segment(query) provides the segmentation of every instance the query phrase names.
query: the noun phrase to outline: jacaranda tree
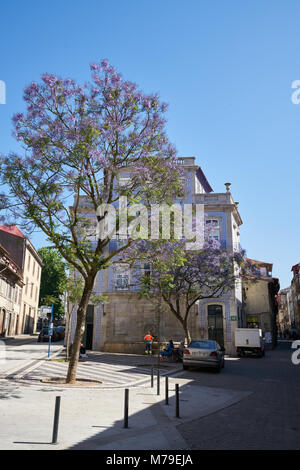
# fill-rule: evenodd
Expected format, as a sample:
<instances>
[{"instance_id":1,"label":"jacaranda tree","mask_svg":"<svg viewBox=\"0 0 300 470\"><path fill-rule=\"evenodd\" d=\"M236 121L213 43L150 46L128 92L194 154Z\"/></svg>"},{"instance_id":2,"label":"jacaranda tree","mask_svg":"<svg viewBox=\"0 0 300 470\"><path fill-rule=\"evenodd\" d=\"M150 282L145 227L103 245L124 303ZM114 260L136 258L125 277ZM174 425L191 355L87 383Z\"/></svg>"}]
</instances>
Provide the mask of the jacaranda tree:
<instances>
[{"instance_id":1,"label":"jacaranda tree","mask_svg":"<svg viewBox=\"0 0 300 470\"><path fill-rule=\"evenodd\" d=\"M139 288L139 292L148 299L152 299L160 295L163 303L181 324L187 343L191 338L188 323L189 315L196 302L202 299L219 298L225 294L229 296L233 287L244 271L245 267L245 254L243 250L236 252L229 252L222 247L220 243L209 236L209 230L205 230L204 244L201 249L193 251L186 251L185 240L166 241L162 240L152 241L140 240L131 245L122 255L123 260L137 266L137 261L148 264L149 268L146 274L143 270L135 269L132 283Z\"/></svg>"},{"instance_id":2,"label":"jacaranda tree","mask_svg":"<svg viewBox=\"0 0 300 470\"><path fill-rule=\"evenodd\" d=\"M15 115L13 119L15 136L23 148L22 154L13 153L3 158L1 166L2 183L9 187L8 200L14 219L43 231L68 264L81 274L84 281L83 291L77 310L77 323L67 377L67 383L75 383L80 345L85 326L86 312L98 271L107 268L113 257L130 245L130 239L113 251L108 250L109 238L100 239L95 236L95 227L88 213L96 213L99 205L116 203L121 195L128 195L128 202L140 200L158 202L172 200L181 189L180 172L173 147L166 137L164 114L167 108L165 104L161 104L157 95L144 95L134 83L125 80L105 59L99 64L91 64L92 81L81 87L72 79L64 79L48 74L42 75L39 83L33 82L25 89L24 98L27 111ZM125 167L130 168L131 178L125 185L118 183L119 170ZM83 195L85 210L81 204Z\"/></svg>"}]
</instances>

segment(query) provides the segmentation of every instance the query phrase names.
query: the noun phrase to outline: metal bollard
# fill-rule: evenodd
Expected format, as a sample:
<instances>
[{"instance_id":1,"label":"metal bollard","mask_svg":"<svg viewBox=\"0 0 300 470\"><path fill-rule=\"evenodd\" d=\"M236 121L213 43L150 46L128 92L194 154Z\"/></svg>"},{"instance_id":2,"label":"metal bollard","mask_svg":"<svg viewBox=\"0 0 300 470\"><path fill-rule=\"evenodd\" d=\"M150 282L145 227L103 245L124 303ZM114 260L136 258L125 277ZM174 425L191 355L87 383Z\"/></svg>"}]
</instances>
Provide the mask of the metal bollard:
<instances>
[{"instance_id":1,"label":"metal bollard","mask_svg":"<svg viewBox=\"0 0 300 470\"><path fill-rule=\"evenodd\" d=\"M179 384L176 384L175 386L176 402L176 418L180 418L179 409Z\"/></svg>"},{"instance_id":2,"label":"metal bollard","mask_svg":"<svg viewBox=\"0 0 300 470\"><path fill-rule=\"evenodd\" d=\"M158 368L157 373L157 395L160 395L160 372Z\"/></svg>"},{"instance_id":3,"label":"metal bollard","mask_svg":"<svg viewBox=\"0 0 300 470\"><path fill-rule=\"evenodd\" d=\"M128 428L128 417L129 399L129 389L125 389L125 397L124 414L124 428Z\"/></svg>"},{"instance_id":4,"label":"metal bollard","mask_svg":"<svg viewBox=\"0 0 300 470\"><path fill-rule=\"evenodd\" d=\"M151 367L151 388L155 387L154 386L154 369L155 368Z\"/></svg>"},{"instance_id":5,"label":"metal bollard","mask_svg":"<svg viewBox=\"0 0 300 470\"><path fill-rule=\"evenodd\" d=\"M52 444L57 444L58 432L59 421L60 409L61 396L57 396L56 398L55 405L54 422L53 427Z\"/></svg>"},{"instance_id":6,"label":"metal bollard","mask_svg":"<svg viewBox=\"0 0 300 470\"><path fill-rule=\"evenodd\" d=\"M169 404L168 395L169 388L168 385L168 378L166 375L165 380L165 404L167 405Z\"/></svg>"}]
</instances>

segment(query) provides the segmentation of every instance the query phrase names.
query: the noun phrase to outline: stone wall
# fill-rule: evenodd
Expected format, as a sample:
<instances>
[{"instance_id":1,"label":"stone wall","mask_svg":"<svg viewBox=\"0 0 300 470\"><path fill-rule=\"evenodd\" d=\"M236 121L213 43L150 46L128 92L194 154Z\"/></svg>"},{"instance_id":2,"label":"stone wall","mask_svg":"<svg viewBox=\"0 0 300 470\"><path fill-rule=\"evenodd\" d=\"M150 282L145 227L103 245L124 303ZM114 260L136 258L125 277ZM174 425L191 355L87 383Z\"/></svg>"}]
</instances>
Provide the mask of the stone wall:
<instances>
[{"instance_id":1,"label":"stone wall","mask_svg":"<svg viewBox=\"0 0 300 470\"><path fill-rule=\"evenodd\" d=\"M161 315L160 324L160 333L158 330L158 314L157 307L148 300L139 298L138 294L120 293L107 294L109 302L104 308L104 316L102 313L100 341L95 338L95 345L101 345L96 348L106 351L115 352L141 353L144 349L144 344L143 339L148 330L157 339L159 332L160 342L167 342L171 339L176 342L184 340L184 332L182 326L172 313L165 307ZM190 313L189 326L192 337L201 337L202 333L200 327L199 317L196 313L195 308L192 308Z\"/></svg>"}]
</instances>

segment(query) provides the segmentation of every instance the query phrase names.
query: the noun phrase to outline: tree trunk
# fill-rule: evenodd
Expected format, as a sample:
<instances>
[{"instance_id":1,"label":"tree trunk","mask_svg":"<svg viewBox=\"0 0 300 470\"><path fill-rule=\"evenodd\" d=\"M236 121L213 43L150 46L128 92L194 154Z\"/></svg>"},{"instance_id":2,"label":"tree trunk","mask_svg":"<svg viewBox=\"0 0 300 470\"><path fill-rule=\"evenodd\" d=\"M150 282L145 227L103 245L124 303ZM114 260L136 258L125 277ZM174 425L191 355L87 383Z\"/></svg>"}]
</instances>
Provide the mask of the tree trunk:
<instances>
[{"instance_id":1,"label":"tree trunk","mask_svg":"<svg viewBox=\"0 0 300 470\"><path fill-rule=\"evenodd\" d=\"M182 324L185 334L185 344L189 344L191 340L191 338L188 326L187 325L187 321L183 321Z\"/></svg>"},{"instance_id":2,"label":"tree trunk","mask_svg":"<svg viewBox=\"0 0 300 470\"><path fill-rule=\"evenodd\" d=\"M70 360L69 359L70 340L71 334L71 328L72 316L74 308L74 304L71 309L70 304L70 302L68 302L68 317L66 329L66 361Z\"/></svg>"},{"instance_id":3,"label":"tree trunk","mask_svg":"<svg viewBox=\"0 0 300 470\"><path fill-rule=\"evenodd\" d=\"M163 299L170 310L171 312L180 323L184 331L185 335L185 343L189 344L191 340L191 336L187 325L188 317L188 316L190 309L185 313L185 319L181 316L179 303L177 303L177 310L163 295L162 297Z\"/></svg>"},{"instance_id":4,"label":"tree trunk","mask_svg":"<svg viewBox=\"0 0 300 470\"><path fill-rule=\"evenodd\" d=\"M78 363L79 359L80 347L85 328L86 313L90 297L92 293L94 285L95 275L94 276L88 277L85 281L85 283L82 297L78 306L77 313L77 320L75 334L73 343L71 356L69 364L67 376L66 383L71 384L76 384L76 376Z\"/></svg>"}]
</instances>

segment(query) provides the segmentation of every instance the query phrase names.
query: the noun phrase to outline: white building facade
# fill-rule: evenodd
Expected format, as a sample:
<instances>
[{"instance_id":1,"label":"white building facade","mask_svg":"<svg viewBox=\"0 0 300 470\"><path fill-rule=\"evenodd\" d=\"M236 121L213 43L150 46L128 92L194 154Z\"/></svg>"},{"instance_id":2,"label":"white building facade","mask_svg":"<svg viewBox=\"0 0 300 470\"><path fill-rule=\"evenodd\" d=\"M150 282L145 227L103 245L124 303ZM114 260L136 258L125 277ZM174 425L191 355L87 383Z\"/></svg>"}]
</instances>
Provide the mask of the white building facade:
<instances>
[{"instance_id":1,"label":"white building facade","mask_svg":"<svg viewBox=\"0 0 300 470\"><path fill-rule=\"evenodd\" d=\"M86 329L84 341L88 349L116 352L135 353L142 353L144 346L143 339L146 332L150 330L154 336L158 336L159 330L160 341L167 341L172 338L174 342L184 339L184 333L180 324L171 312L165 309L158 326L157 312L153 303L141 298L135 288L131 286L131 270L116 260L108 269L99 272L95 284L95 293L106 295L108 303L102 306L89 305L87 316ZM186 193L182 203L203 205L207 220L214 228L214 237L220 241L222 247L231 253L240 249L240 227L242 222L238 209L238 204L234 200L230 190L230 184L226 182L226 191L222 193L214 193L200 167L196 165L194 156L180 159L184 170L186 185ZM234 353L234 331L236 327L241 326L242 310L242 287L239 279L231 293L220 298L202 300L195 305L190 314L189 327L192 337L197 338L209 338L218 340L226 349L228 353ZM87 198L81 197L80 204L81 212L88 218L95 219L95 214L91 211ZM118 240L111 240L108 250L113 251L118 247ZM72 318L71 339L74 333L76 324L76 313ZM126 179L131 177L125 167L120 177ZM148 270L148 266L144 264L143 269Z\"/></svg>"}]
</instances>

